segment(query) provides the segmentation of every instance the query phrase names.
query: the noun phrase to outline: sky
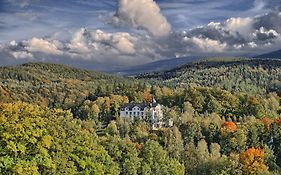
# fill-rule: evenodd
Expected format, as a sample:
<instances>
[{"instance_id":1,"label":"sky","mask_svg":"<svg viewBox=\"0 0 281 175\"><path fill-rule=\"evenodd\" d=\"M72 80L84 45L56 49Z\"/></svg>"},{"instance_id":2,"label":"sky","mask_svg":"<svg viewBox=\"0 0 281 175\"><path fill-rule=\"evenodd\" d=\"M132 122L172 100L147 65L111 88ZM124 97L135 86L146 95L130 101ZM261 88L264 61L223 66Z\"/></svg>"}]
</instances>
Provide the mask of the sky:
<instances>
[{"instance_id":1,"label":"sky","mask_svg":"<svg viewBox=\"0 0 281 175\"><path fill-rule=\"evenodd\" d=\"M0 0L0 66L19 64L27 62L44 62L61 63L83 68L108 71L114 69L123 68L155 61L180 57L201 56L250 56L281 49L281 0L154 0L45 0Z\"/></svg>"}]
</instances>

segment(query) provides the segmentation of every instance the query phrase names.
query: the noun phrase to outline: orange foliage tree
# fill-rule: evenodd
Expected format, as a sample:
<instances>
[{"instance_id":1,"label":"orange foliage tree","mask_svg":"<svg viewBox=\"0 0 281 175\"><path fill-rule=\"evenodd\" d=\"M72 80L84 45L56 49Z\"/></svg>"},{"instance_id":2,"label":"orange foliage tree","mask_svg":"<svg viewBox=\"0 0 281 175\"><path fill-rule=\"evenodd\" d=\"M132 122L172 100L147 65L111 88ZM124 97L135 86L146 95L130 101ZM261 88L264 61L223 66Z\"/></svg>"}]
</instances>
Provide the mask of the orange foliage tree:
<instances>
[{"instance_id":1,"label":"orange foliage tree","mask_svg":"<svg viewBox=\"0 0 281 175\"><path fill-rule=\"evenodd\" d=\"M265 163L265 154L264 149L260 148L254 148L252 147L247 150L241 153L240 157L240 161L242 165L244 174L253 175L266 173L268 169L268 167Z\"/></svg>"},{"instance_id":2,"label":"orange foliage tree","mask_svg":"<svg viewBox=\"0 0 281 175\"><path fill-rule=\"evenodd\" d=\"M149 91L145 90L144 93L144 100L146 103L150 103L153 101L153 97L152 93L151 95Z\"/></svg>"},{"instance_id":3,"label":"orange foliage tree","mask_svg":"<svg viewBox=\"0 0 281 175\"><path fill-rule=\"evenodd\" d=\"M237 129L237 125L233 122L224 122L222 126L222 129L225 129L231 132L235 132Z\"/></svg>"},{"instance_id":4,"label":"orange foliage tree","mask_svg":"<svg viewBox=\"0 0 281 175\"><path fill-rule=\"evenodd\" d=\"M280 124L281 122L281 118L280 117L277 117L277 119L276 117L274 121L276 124Z\"/></svg>"},{"instance_id":5,"label":"orange foliage tree","mask_svg":"<svg viewBox=\"0 0 281 175\"><path fill-rule=\"evenodd\" d=\"M137 144L136 142L135 147L139 152L142 148L142 145L138 143Z\"/></svg>"},{"instance_id":6,"label":"orange foliage tree","mask_svg":"<svg viewBox=\"0 0 281 175\"><path fill-rule=\"evenodd\" d=\"M270 129L272 122L272 120L270 118L266 117L265 117L261 119L261 121L268 130Z\"/></svg>"},{"instance_id":7,"label":"orange foliage tree","mask_svg":"<svg viewBox=\"0 0 281 175\"><path fill-rule=\"evenodd\" d=\"M249 103L252 105L256 105L258 102L257 98L253 96L252 95L249 99Z\"/></svg>"}]
</instances>

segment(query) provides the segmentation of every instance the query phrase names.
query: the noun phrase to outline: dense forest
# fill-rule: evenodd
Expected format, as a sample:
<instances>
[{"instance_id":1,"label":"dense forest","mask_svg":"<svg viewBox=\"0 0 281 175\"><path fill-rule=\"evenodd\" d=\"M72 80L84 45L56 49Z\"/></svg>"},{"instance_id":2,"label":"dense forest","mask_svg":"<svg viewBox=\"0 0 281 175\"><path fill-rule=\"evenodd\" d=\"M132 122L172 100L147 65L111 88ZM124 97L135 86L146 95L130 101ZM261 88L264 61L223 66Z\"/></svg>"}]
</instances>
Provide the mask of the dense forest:
<instances>
[{"instance_id":1,"label":"dense forest","mask_svg":"<svg viewBox=\"0 0 281 175\"><path fill-rule=\"evenodd\" d=\"M273 60L232 59L225 61L221 59L213 59L188 64L172 70L139 75L135 77L123 77L97 72L82 70L60 65L41 63L31 63L18 66L0 68L0 174L70 174L147 175L151 174L162 175L248 175L269 174L276 175L281 174L281 83L281 61ZM154 97L164 108L164 121L172 120L175 125L157 130L152 130L148 121L137 121L133 123L129 120L120 118L119 113L121 106L129 102L142 103L150 103Z\"/></svg>"},{"instance_id":2,"label":"dense forest","mask_svg":"<svg viewBox=\"0 0 281 175\"><path fill-rule=\"evenodd\" d=\"M231 92L235 92L239 91L254 94L258 93L261 94L272 91L281 91L281 60L275 59L245 59L231 58L225 59L219 58L215 58L196 62L185 65L171 70L159 72L150 73L142 74L135 77L141 79L150 79L154 81L164 81L164 84L168 86L185 86L189 84L195 84L200 86L209 87L218 87L226 90Z\"/></svg>"}]
</instances>

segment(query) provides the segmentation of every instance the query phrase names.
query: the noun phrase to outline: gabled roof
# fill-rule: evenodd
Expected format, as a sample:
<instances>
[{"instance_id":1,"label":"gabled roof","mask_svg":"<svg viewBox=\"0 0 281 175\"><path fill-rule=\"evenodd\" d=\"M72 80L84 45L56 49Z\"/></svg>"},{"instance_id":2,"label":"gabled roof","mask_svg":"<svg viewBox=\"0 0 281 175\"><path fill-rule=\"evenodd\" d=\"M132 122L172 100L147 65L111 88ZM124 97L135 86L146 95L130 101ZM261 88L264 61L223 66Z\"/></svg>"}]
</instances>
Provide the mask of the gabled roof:
<instances>
[{"instance_id":1,"label":"gabled roof","mask_svg":"<svg viewBox=\"0 0 281 175\"><path fill-rule=\"evenodd\" d=\"M157 103L126 103L128 104L124 104L121 108L122 109L129 108L127 109L131 110L135 107L139 107L141 110L145 110L143 109L151 107L155 107L159 104Z\"/></svg>"},{"instance_id":2,"label":"gabled roof","mask_svg":"<svg viewBox=\"0 0 281 175\"><path fill-rule=\"evenodd\" d=\"M126 103L128 104L124 104L122 107L122 109L129 108L127 109L131 110L135 107L137 106L138 107L142 110L143 110L147 107L149 107L149 105L144 103Z\"/></svg>"}]
</instances>

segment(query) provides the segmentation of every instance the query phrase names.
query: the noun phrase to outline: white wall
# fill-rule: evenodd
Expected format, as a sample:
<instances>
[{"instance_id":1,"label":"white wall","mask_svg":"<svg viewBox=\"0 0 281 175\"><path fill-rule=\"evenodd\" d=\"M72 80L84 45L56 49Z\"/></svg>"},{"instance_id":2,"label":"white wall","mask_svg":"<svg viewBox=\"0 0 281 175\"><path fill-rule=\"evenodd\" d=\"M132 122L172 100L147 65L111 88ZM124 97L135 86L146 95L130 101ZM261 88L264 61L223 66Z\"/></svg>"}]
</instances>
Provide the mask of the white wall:
<instances>
[{"instance_id":1,"label":"white wall","mask_svg":"<svg viewBox=\"0 0 281 175\"><path fill-rule=\"evenodd\" d=\"M141 110L137 107L132 108L132 110L125 110L120 112L120 117L124 117L131 118L132 122L133 121L137 118L139 118L141 121L145 115L150 115L147 113L150 113L152 118L151 118L154 123L152 125L152 129L154 129L161 128L163 125L163 115L162 106L160 105L158 105L154 108L150 108L152 109L146 108L143 110ZM130 114L131 112L131 116Z\"/></svg>"}]
</instances>

